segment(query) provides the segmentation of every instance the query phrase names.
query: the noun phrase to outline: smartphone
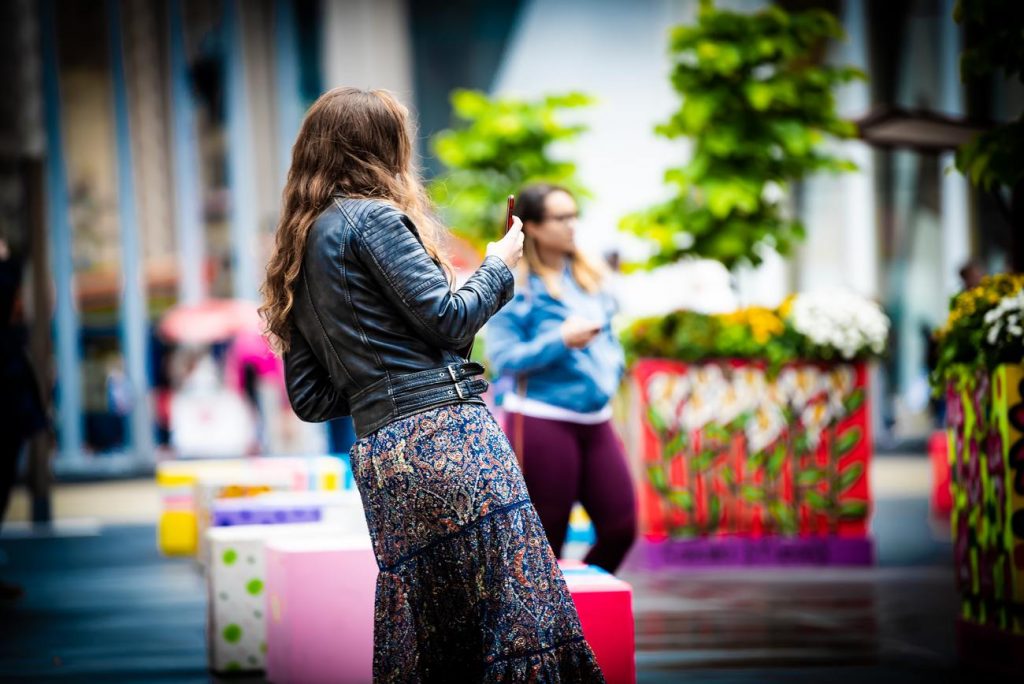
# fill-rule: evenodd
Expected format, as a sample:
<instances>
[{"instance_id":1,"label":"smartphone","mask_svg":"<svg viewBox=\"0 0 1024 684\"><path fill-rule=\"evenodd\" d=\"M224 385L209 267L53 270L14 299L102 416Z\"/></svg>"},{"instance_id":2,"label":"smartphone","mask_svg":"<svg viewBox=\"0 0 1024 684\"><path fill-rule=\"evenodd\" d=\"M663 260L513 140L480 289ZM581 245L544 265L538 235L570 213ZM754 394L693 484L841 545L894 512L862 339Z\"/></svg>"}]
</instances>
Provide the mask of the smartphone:
<instances>
[{"instance_id":1,"label":"smartphone","mask_svg":"<svg viewBox=\"0 0 1024 684\"><path fill-rule=\"evenodd\" d=\"M507 199L507 207L504 231L505 234L512 226L515 201L515 195L510 194Z\"/></svg>"}]
</instances>

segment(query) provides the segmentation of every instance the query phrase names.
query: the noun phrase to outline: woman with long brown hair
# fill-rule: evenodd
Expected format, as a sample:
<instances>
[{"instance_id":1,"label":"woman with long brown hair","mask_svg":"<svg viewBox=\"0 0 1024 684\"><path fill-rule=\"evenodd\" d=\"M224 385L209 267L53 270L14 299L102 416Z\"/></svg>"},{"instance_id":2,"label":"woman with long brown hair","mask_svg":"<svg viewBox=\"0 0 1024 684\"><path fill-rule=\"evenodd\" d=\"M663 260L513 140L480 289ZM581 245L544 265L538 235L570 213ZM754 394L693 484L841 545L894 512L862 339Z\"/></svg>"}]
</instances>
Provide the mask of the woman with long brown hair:
<instances>
[{"instance_id":1,"label":"woman with long brown hair","mask_svg":"<svg viewBox=\"0 0 1024 684\"><path fill-rule=\"evenodd\" d=\"M349 455L364 507L379 567L374 630L374 680L380 682L480 681L599 682L604 679L583 636L575 608L530 500L510 444L479 397L488 384L478 377L484 368L466 360L476 331L513 296L513 268L522 254L521 223L517 220L503 239L488 246L483 265L457 290L453 292L443 251L444 230L433 217L414 169L411 123L406 108L387 92L340 88L322 95L308 112L295 143L273 255L267 269L262 311L269 331L284 355L288 395L299 418L316 422L351 413L358 438Z\"/></svg>"}]
</instances>

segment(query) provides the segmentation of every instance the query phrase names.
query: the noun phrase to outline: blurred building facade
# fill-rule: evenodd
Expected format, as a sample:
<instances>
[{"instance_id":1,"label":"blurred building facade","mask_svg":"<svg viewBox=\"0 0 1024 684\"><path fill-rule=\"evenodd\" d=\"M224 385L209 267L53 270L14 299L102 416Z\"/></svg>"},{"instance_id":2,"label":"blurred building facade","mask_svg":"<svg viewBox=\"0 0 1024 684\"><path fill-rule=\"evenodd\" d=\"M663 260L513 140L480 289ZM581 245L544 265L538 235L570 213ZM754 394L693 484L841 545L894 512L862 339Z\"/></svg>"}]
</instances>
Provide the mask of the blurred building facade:
<instances>
[{"instance_id":1,"label":"blurred building facade","mask_svg":"<svg viewBox=\"0 0 1024 684\"><path fill-rule=\"evenodd\" d=\"M143 469L152 462L162 409L153 388L169 384L165 345L154 332L154 323L172 304L219 297L255 299L271 241L291 146L303 112L321 91L337 85L391 88L419 114L423 161L428 172L437 169L424 140L451 122L447 94L457 86L523 96L578 89L596 96L599 104L580 115L591 131L565 153L576 159L594 198L587 206L582 243L597 252L621 247L614 227L622 214L662 197L661 172L687 153L686 146L657 139L651 129L677 106L669 85L666 37L669 26L695 18L697 0L528 0L491 3L391 0L109 0L103 3L15 0L2 6L2 68L16 92L0 106L0 229L30 262L25 301L35 356L52 391L59 442L58 471ZM791 290L843 285L880 299L894 320L892 354L878 372L877 437L888 441L919 438L928 430L925 329L943 321L948 297L959 289L958 268L973 257L995 272L1005 261L996 211L951 168L951 154L933 149L881 149L856 140L843 145L862 171L803 183L793 194L793 206L810 229L807 242L794 259L769 258L762 268L737 275L734 292L739 302L775 304ZM952 20L952 0L783 2L788 7L824 6L841 17L849 37L827 57L863 67L870 79L839 94L843 112L856 120L882 105L999 120L1022 107L1021 90L994 83L984 92L964 93L956 66L963 36ZM765 3L719 0L722 6L753 10Z\"/></svg>"}]
</instances>

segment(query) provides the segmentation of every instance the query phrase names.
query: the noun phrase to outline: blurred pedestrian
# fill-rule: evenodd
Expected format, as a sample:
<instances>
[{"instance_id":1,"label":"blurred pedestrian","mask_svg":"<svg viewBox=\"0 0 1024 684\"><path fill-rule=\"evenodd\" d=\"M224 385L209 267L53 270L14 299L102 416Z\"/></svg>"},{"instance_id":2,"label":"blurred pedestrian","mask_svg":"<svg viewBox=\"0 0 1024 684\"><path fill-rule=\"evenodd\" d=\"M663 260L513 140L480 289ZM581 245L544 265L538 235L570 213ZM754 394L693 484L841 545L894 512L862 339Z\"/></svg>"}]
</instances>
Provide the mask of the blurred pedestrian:
<instances>
[{"instance_id":1,"label":"blurred pedestrian","mask_svg":"<svg viewBox=\"0 0 1024 684\"><path fill-rule=\"evenodd\" d=\"M3 521L17 475L20 455L28 439L48 426L35 375L24 349L26 342L24 329L13 320L23 272L21 257L15 253L4 238L0 238L0 389L0 477L0 528ZM15 598L21 594L21 588L14 585L0 583L0 598Z\"/></svg>"},{"instance_id":2,"label":"blurred pedestrian","mask_svg":"<svg viewBox=\"0 0 1024 684\"><path fill-rule=\"evenodd\" d=\"M262 313L284 352L286 386L297 416L315 423L351 413L358 439L349 452L379 567L374 628L374 681L490 681L601 682L601 673L583 635L574 604L532 505L509 442L479 396L486 390L481 365L467 361L474 335L513 294L512 268L522 255L521 223L517 219L503 239L489 245L482 265L456 290L451 289L451 270L439 248L445 231L433 217L414 167L414 138L407 109L387 92L337 88L323 95L308 111L294 147L274 253L267 269Z\"/></svg>"},{"instance_id":3,"label":"blurred pedestrian","mask_svg":"<svg viewBox=\"0 0 1024 684\"><path fill-rule=\"evenodd\" d=\"M577 205L570 191L554 185L538 184L523 188L515 200L526 240L514 300L495 316L488 324L486 346L494 372L515 376L515 390L504 395L502 405L507 414L505 428L520 458L526 483L556 555L561 553L572 507L578 499L594 523L597 540L584 560L614 573L634 541L636 524L634 491L621 443L613 428L611 403L624 371L624 353L609 324L616 307L603 282L604 272L576 248Z\"/></svg>"},{"instance_id":4,"label":"blurred pedestrian","mask_svg":"<svg viewBox=\"0 0 1024 684\"><path fill-rule=\"evenodd\" d=\"M986 273L984 267L977 261L972 259L963 264L958 273L962 283L963 291L967 291L979 286Z\"/></svg>"}]
</instances>

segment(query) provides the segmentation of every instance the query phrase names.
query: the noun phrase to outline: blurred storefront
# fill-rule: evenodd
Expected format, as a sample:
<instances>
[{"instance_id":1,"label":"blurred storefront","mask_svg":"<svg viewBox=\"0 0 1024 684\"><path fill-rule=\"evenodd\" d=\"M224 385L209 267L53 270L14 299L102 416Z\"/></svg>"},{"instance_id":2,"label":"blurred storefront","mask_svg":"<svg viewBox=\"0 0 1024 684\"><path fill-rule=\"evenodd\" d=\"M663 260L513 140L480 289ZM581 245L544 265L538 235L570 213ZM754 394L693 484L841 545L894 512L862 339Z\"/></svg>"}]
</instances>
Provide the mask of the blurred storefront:
<instances>
[{"instance_id":1,"label":"blurred storefront","mask_svg":"<svg viewBox=\"0 0 1024 684\"><path fill-rule=\"evenodd\" d=\"M47 395L51 396L59 447L55 465L58 475L120 474L149 470L161 451L169 446L167 392L181 381L181 368L196 352L158 335L156 324L169 308L213 298L255 301L275 222L292 142L305 108L322 90L331 59L348 65L356 47L322 50L328 27L381 24L381 17L401 27L400 3L320 3L309 0L202 1L184 0L127 0L96 3L49 0L6 3L1 29L15 97L5 98L2 159L3 234L30 266L24 289L25 314ZM227 341L202 350L218 362L231 355Z\"/></svg>"},{"instance_id":2,"label":"blurred storefront","mask_svg":"<svg viewBox=\"0 0 1024 684\"><path fill-rule=\"evenodd\" d=\"M667 29L695 17L697 0L530 0L490 3L383 0L110 0L104 3L15 0L0 8L1 67L14 92L0 106L0 229L31 266L25 281L25 322L47 394L52 395L59 447L57 474L147 471L168 443L166 392L179 381L180 351L157 333L158 319L171 307L211 298L255 300L271 239L292 143L305 107L324 89L340 84L394 89L420 116L423 159L431 170L427 137L450 123L447 95L456 86L527 96L578 89L596 96L599 104L580 116L591 129L576 147L567 146L594 198L586 207L581 244L603 252L621 239L614 229L620 215L659 198L662 171L687 151L655 138L650 129L675 106L667 77ZM942 321L948 297L959 289L958 269L971 258L992 273L1006 266L1005 238L993 203L967 186L945 151L895 145L889 150L856 140L845 145L862 172L806 182L792 198L810 233L798 256L788 262L769 257L761 269L735 277L729 300L774 305L791 290L841 285L880 299L895 324L889 360L877 370L876 434L883 444L918 444L932 427L926 381L928 344L924 331ZM952 20L952 0L899 0L883 3L834 0L781 4L826 7L842 18L849 40L833 47L833 58L862 66L870 78L841 94L843 113L856 120L882 107L1002 121L1024 101L1021 88L995 84L965 94L956 71L962 32ZM718 0L721 6L755 10L765 1ZM225 345L211 345L212 359L223 360Z\"/></svg>"}]
</instances>

